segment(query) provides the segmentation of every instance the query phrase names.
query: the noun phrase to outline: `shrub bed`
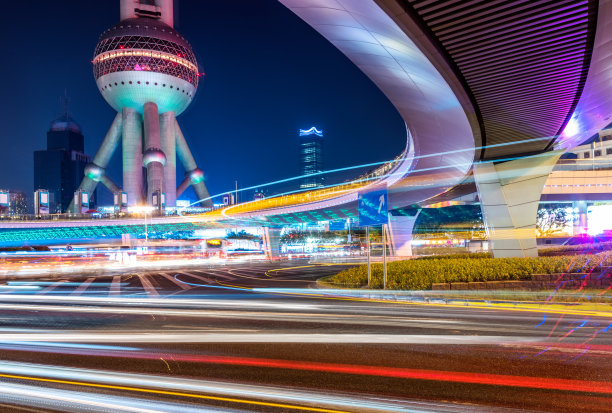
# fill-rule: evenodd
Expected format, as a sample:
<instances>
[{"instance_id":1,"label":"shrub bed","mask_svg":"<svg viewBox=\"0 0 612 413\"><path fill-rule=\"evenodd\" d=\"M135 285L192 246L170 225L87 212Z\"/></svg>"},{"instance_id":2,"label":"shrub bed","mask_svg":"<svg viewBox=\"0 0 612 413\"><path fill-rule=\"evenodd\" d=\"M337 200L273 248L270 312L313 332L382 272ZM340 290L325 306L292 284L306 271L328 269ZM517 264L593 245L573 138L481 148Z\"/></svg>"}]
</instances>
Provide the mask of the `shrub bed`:
<instances>
[{"instance_id":1,"label":"shrub bed","mask_svg":"<svg viewBox=\"0 0 612 413\"><path fill-rule=\"evenodd\" d=\"M450 254L438 255L426 256L415 258L418 260L425 260L446 259L464 259L468 258L473 259L492 258L491 253L485 252L480 252L478 253L462 253Z\"/></svg>"},{"instance_id":2,"label":"shrub bed","mask_svg":"<svg viewBox=\"0 0 612 413\"><path fill-rule=\"evenodd\" d=\"M517 280L529 280L533 274L550 274L570 272L580 273L587 272L599 267L612 265L612 257L605 253L595 255L581 256L568 256L525 258L473 258L435 257L392 262L388 263L387 288L402 290L422 290L431 289L433 283L475 282L486 281ZM351 288L359 288L367 285L367 264L345 270L326 280L327 284ZM383 277L382 264L372 264L372 288L383 288Z\"/></svg>"},{"instance_id":3,"label":"shrub bed","mask_svg":"<svg viewBox=\"0 0 612 413\"><path fill-rule=\"evenodd\" d=\"M573 254L598 253L604 251L612 250L612 242L608 241L606 242L594 243L582 244L570 245L556 246L547 248L543 248L539 250L539 256L554 256L568 254Z\"/></svg>"}]
</instances>

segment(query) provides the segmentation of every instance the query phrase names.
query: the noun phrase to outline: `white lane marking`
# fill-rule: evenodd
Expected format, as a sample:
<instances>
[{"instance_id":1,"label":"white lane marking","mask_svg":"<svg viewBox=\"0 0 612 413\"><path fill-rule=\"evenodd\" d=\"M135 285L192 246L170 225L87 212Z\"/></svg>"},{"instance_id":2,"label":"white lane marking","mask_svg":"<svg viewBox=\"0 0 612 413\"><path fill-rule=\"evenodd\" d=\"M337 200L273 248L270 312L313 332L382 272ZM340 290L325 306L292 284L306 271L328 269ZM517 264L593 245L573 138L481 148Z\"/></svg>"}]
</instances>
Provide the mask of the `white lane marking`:
<instances>
[{"instance_id":1,"label":"white lane marking","mask_svg":"<svg viewBox=\"0 0 612 413\"><path fill-rule=\"evenodd\" d=\"M189 289L193 287L189 285L178 281L173 276L166 273L158 273L175 284L184 290L188 290Z\"/></svg>"},{"instance_id":2,"label":"white lane marking","mask_svg":"<svg viewBox=\"0 0 612 413\"><path fill-rule=\"evenodd\" d=\"M139 274L138 275L139 280L140 279L141 283L143 286L148 295L153 296L159 296L159 294L155 288L151 283L146 277L145 275Z\"/></svg>"},{"instance_id":3,"label":"white lane marking","mask_svg":"<svg viewBox=\"0 0 612 413\"><path fill-rule=\"evenodd\" d=\"M213 284L216 282L212 280L211 279L194 274L189 272L184 272L184 271L179 274L182 274L187 275L187 276L195 278L208 284Z\"/></svg>"},{"instance_id":4,"label":"white lane marking","mask_svg":"<svg viewBox=\"0 0 612 413\"><path fill-rule=\"evenodd\" d=\"M52 290L64 283L68 281L67 280L63 280L52 284L46 288L35 294L44 294L51 291Z\"/></svg>"},{"instance_id":5,"label":"white lane marking","mask_svg":"<svg viewBox=\"0 0 612 413\"><path fill-rule=\"evenodd\" d=\"M109 296L120 296L120 287L121 275L118 275L113 277L111 287L110 286Z\"/></svg>"},{"instance_id":6,"label":"white lane marking","mask_svg":"<svg viewBox=\"0 0 612 413\"><path fill-rule=\"evenodd\" d=\"M199 272L204 272L205 274L209 276L222 278L228 280L235 280L235 277L233 276L228 276L228 275L212 271L211 272L201 271Z\"/></svg>"},{"instance_id":7,"label":"white lane marking","mask_svg":"<svg viewBox=\"0 0 612 413\"><path fill-rule=\"evenodd\" d=\"M87 289L90 284L94 281L95 277L91 277L87 278L85 282L84 282L76 289L69 295L71 295L75 296L76 295L80 295Z\"/></svg>"}]
</instances>

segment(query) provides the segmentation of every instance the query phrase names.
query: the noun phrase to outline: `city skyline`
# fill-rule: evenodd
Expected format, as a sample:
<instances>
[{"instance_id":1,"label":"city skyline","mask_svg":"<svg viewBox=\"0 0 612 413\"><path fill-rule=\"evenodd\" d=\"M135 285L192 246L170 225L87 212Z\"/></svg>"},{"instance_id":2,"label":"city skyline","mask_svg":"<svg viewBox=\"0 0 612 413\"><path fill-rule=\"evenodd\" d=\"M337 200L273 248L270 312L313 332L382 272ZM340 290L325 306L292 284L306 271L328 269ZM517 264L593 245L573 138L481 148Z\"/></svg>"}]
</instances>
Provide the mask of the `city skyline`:
<instances>
[{"instance_id":1,"label":"city skyline","mask_svg":"<svg viewBox=\"0 0 612 413\"><path fill-rule=\"evenodd\" d=\"M205 77L192 105L180 118L186 138L204 172L211 195L232 189L237 178L240 186L250 186L296 175L297 157L283 157L283 153L297 153L298 142L295 138L295 130L316 124L329 131L334 140L327 142L326 151L330 157L327 169L390 159L401 151L405 140L403 123L390 103L366 77L335 48L276 1L259 2L257 7L245 1L237 2L242 13L232 13L232 7L219 1L202 3L178 1L177 27L192 44ZM6 99L12 99L17 107L27 106L27 100L37 102L34 111L8 111L2 115L2 121L7 127L0 141L13 146L13 154L0 154L1 186L23 191L30 196L33 190L32 153L44 146L45 131L63 108L59 101L65 90L70 98L69 113L82 126L85 137L85 153L93 157L114 115L100 96L92 74L91 59L98 36L118 19L119 8L115 3L95 10L96 18L86 22L76 16L87 15L87 6L72 1L53 6L42 4L33 11L27 11L30 21L47 29L50 35L44 38L27 33L14 39L10 53L24 64L17 66L5 65L2 69L4 77L17 79L4 91ZM115 154L108 168L110 178L121 183L120 156ZM24 5L9 4L9 11L17 15L26 13ZM8 22L5 36L18 30L18 23ZM371 136L387 141L387 145L371 145ZM41 45L35 54L27 53L32 44ZM113 202L105 190L100 202ZM35 70L44 61L45 73L40 74ZM58 30L57 22L63 22L62 30ZM268 16L264 25L259 18Z\"/></svg>"}]
</instances>

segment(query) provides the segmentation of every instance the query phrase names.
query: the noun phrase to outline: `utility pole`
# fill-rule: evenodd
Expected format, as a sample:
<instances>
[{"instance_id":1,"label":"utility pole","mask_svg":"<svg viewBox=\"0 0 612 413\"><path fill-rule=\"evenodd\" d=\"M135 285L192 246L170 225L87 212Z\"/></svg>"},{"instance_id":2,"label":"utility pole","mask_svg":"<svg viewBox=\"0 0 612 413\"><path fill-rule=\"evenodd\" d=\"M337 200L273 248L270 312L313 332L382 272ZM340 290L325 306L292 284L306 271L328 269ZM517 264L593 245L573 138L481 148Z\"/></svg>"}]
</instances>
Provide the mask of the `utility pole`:
<instances>
[{"instance_id":1,"label":"utility pole","mask_svg":"<svg viewBox=\"0 0 612 413\"><path fill-rule=\"evenodd\" d=\"M369 227L366 227L366 237L367 257L367 263L368 283L368 288L370 288L371 284L371 271L370 246L370 242Z\"/></svg>"},{"instance_id":2,"label":"utility pole","mask_svg":"<svg viewBox=\"0 0 612 413\"><path fill-rule=\"evenodd\" d=\"M382 227L382 231L383 263L383 289L386 289L387 279L387 274L386 253L386 229L387 225L383 223Z\"/></svg>"}]
</instances>

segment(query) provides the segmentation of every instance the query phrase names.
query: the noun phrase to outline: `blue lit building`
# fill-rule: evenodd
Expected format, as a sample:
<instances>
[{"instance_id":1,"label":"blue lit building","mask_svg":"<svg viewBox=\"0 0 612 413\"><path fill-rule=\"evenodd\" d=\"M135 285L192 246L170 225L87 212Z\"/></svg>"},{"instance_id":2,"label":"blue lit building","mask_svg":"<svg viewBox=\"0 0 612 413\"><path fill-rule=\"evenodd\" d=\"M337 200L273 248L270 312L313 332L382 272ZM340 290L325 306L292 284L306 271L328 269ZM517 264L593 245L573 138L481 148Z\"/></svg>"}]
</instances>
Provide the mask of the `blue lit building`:
<instances>
[{"instance_id":1,"label":"blue lit building","mask_svg":"<svg viewBox=\"0 0 612 413\"><path fill-rule=\"evenodd\" d=\"M323 186L324 180L323 175L314 175L323 171L323 133L314 126L307 130L300 129L299 133L300 139L300 172L303 177L300 184L300 189L311 189Z\"/></svg>"}]
</instances>

